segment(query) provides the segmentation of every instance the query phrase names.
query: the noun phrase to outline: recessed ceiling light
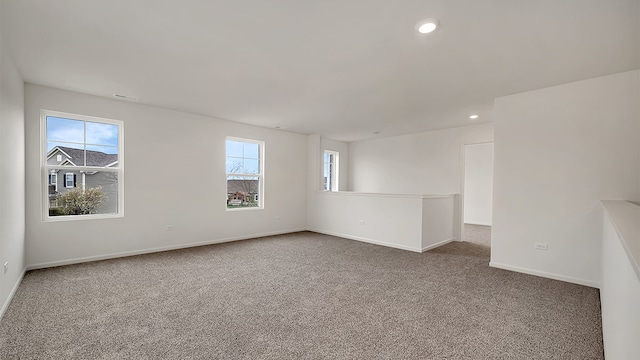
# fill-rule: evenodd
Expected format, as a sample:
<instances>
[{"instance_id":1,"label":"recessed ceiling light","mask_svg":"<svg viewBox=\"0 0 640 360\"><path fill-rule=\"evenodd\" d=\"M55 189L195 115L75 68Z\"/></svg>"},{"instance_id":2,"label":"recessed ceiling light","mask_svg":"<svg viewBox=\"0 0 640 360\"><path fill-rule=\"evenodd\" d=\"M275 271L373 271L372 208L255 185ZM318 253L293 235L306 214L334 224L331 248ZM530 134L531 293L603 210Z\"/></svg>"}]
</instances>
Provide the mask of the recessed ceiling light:
<instances>
[{"instance_id":1,"label":"recessed ceiling light","mask_svg":"<svg viewBox=\"0 0 640 360\"><path fill-rule=\"evenodd\" d=\"M469 118L472 119L476 119L480 116L476 114L472 114L474 115L470 115Z\"/></svg>"},{"instance_id":2,"label":"recessed ceiling light","mask_svg":"<svg viewBox=\"0 0 640 360\"><path fill-rule=\"evenodd\" d=\"M419 23L416 27L418 32L422 34L427 34L432 32L435 31L438 26L438 24L437 20L433 19L428 19Z\"/></svg>"}]
</instances>

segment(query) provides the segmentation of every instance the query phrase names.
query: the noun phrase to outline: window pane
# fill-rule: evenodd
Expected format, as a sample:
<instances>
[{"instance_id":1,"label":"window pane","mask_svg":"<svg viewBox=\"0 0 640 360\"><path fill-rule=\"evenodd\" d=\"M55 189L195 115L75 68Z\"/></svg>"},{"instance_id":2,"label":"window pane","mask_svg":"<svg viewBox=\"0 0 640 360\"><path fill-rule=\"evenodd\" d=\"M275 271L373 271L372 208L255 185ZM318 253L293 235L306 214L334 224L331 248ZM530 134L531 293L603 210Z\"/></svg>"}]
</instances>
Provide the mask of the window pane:
<instances>
[{"instance_id":1,"label":"window pane","mask_svg":"<svg viewBox=\"0 0 640 360\"><path fill-rule=\"evenodd\" d=\"M69 180L73 181L73 175L75 175L75 187L58 187L58 191L53 193L49 192L49 216L69 216L93 214L117 214L118 210L118 176L116 172L104 172L89 173L83 174L75 173L70 176L65 174L65 184Z\"/></svg>"},{"instance_id":2,"label":"window pane","mask_svg":"<svg viewBox=\"0 0 640 360\"><path fill-rule=\"evenodd\" d=\"M65 183L64 183L66 188L72 188L76 187L76 182L77 174L71 173L65 173Z\"/></svg>"},{"instance_id":3,"label":"window pane","mask_svg":"<svg viewBox=\"0 0 640 360\"><path fill-rule=\"evenodd\" d=\"M259 160L255 159L245 159L244 162L244 173L247 174L258 174L260 173Z\"/></svg>"},{"instance_id":4,"label":"window pane","mask_svg":"<svg viewBox=\"0 0 640 360\"><path fill-rule=\"evenodd\" d=\"M243 157L243 142L240 142L231 140L227 140L226 145L226 154L227 156L238 157Z\"/></svg>"},{"instance_id":5,"label":"window pane","mask_svg":"<svg viewBox=\"0 0 640 360\"><path fill-rule=\"evenodd\" d=\"M83 121L60 118L51 116L47 116L47 121L46 132L47 140L78 143L84 143L84 123Z\"/></svg>"},{"instance_id":6,"label":"window pane","mask_svg":"<svg viewBox=\"0 0 640 360\"><path fill-rule=\"evenodd\" d=\"M111 124L88 122L86 122L86 143L96 145L106 145L116 147L118 146L118 126Z\"/></svg>"},{"instance_id":7,"label":"window pane","mask_svg":"<svg viewBox=\"0 0 640 360\"><path fill-rule=\"evenodd\" d=\"M227 184L227 208L259 207L261 197L259 193L261 179L260 174L261 168L261 143L249 141L242 141L226 140L226 162Z\"/></svg>"},{"instance_id":8,"label":"window pane","mask_svg":"<svg viewBox=\"0 0 640 360\"><path fill-rule=\"evenodd\" d=\"M251 143L244 143L244 157L247 158L255 159L259 159L259 144Z\"/></svg>"},{"instance_id":9,"label":"window pane","mask_svg":"<svg viewBox=\"0 0 640 360\"><path fill-rule=\"evenodd\" d=\"M114 162L118 161L117 147L88 145L86 152L86 166L94 166L105 167L109 165L112 167L117 167L118 163L114 164Z\"/></svg>"},{"instance_id":10,"label":"window pane","mask_svg":"<svg viewBox=\"0 0 640 360\"><path fill-rule=\"evenodd\" d=\"M258 176L227 176L227 208L259 207L259 197L260 181Z\"/></svg>"},{"instance_id":11,"label":"window pane","mask_svg":"<svg viewBox=\"0 0 640 360\"><path fill-rule=\"evenodd\" d=\"M229 173L244 173L243 170L243 160L244 159L240 158L227 157L226 160L226 172Z\"/></svg>"},{"instance_id":12,"label":"window pane","mask_svg":"<svg viewBox=\"0 0 640 360\"><path fill-rule=\"evenodd\" d=\"M323 186L325 191L336 191L338 190L336 185L338 180L337 177L337 169L336 167L338 159L338 153L331 151L325 151L323 155L324 159L323 168Z\"/></svg>"}]
</instances>

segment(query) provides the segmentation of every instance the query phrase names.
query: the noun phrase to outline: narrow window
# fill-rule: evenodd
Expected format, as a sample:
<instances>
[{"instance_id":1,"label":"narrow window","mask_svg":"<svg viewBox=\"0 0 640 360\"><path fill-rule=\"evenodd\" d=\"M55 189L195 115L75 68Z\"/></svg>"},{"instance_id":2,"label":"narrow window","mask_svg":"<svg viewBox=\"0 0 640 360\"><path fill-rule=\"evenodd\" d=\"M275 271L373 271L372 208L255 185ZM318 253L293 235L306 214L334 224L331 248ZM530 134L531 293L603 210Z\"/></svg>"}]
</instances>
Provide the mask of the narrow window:
<instances>
[{"instance_id":1,"label":"narrow window","mask_svg":"<svg viewBox=\"0 0 640 360\"><path fill-rule=\"evenodd\" d=\"M323 160L323 175L324 191L338 191L338 160L339 154L338 152L325 150Z\"/></svg>"},{"instance_id":2,"label":"narrow window","mask_svg":"<svg viewBox=\"0 0 640 360\"><path fill-rule=\"evenodd\" d=\"M58 190L57 181L58 183L57 176L57 172L54 170L50 170L48 178L49 192L49 194L55 194Z\"/></svg>"},{"instance_id":3,"label":"narrow window","mask_svg":"<svg viewBox=\"0 0 640 360\"><path fill-rule=\"evenodd\" d=\"M227 138L226 143L227 209L259 208L263 208L263 196L259 196L263 188L264 142L259 141L234 138Z\"/></svg>"},{"instance_id":4,"label":"narrow window","mask_svg":"<svg viewBox=\"0 0 640 360\"><path fill-rule=\"evenodd\" d=\"M75 186L75 174L71 173L66 173L65 176L65 187L68 188L74 188Z\"/></svg>"},{"instance_id":5,"label":"narrow window","mask_svg":"<svg viewBox=\"0 0 640 360\"><path fill-rule=\"evenodd\" d=\"M111 217L123 215L123 166L122 139L123 125L121 121L48 111L42 111L42 164L43 182L48 189L43 200L43 216L44 220ZM57 174L60 170L63 177L59 188Z\"/></svg>"},{"instance_id":6,"label":"narrow window","mask_svg":"<svg viewBox=\"0 0 640 360\"><path fill-rule=\"evenodd\" d=\"M57 173L54 171L52 171L49 176L49 184L52 185L57 185Z\"/></svg>"}]
</instances>

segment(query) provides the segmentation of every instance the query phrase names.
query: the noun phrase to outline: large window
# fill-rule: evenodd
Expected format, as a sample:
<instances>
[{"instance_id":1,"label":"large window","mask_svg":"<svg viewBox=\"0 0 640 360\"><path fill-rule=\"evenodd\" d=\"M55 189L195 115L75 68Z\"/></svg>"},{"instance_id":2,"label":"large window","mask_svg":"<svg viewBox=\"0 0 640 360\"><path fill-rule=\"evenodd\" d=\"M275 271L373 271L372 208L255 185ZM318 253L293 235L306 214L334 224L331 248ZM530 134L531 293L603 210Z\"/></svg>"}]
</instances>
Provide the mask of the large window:
<instances>
[{"instance_id":1,"label":"large window","mask_svg":"<svg viewBox=\"0 0 640 360\"><path fill-rule=\"evenodd\" d=\"M262 197L263 181L264 143L260 141L232 138L227 138L226 143L226 165L227 187L227 209L263 208L263 195Z\"/></svg>"},{"instance_id":2,"label":"large window","mask_svg":"<svg viewBox=\"0 0 640 360\"><path fill-rule=\"evenodd\" d=\"M42 177L45 188L43 199L43 219L50 220L110 217L123 216L123 155L122 151L123 125L120 121L48 111L42 111Z\"/></svg>"},{"instance_id":3,"label":"large window","mask_svg":"<svg viewBox=\"0 0 640 360\"><path fill-rule=\"evenodd\" d=\"M324 187L323 187L325 191L338 191L338 160L339 154L338 152L325 150L323 158L323 171Z\"/></svg>"}]
</instances>

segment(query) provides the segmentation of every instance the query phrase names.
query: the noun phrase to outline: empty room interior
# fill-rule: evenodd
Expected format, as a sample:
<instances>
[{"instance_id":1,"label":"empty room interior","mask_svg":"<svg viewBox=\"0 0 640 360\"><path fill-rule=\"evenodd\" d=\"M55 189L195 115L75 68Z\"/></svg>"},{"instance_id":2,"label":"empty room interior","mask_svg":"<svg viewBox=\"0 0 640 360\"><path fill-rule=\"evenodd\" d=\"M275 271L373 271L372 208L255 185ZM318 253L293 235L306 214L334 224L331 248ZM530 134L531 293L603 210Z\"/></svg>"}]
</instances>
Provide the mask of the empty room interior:
<instances>
[{"instance_id":1,"label":"empty room interior","mask_svg":"<svg viewBox=\"0 0 640 360\"><path fill-rule=\"evenodd\" d=\"M0 359L605 359L640 359L640 0L476 0L320 1L273 0L151 1L0 0Z\"/></svg>"}]
</instances>

